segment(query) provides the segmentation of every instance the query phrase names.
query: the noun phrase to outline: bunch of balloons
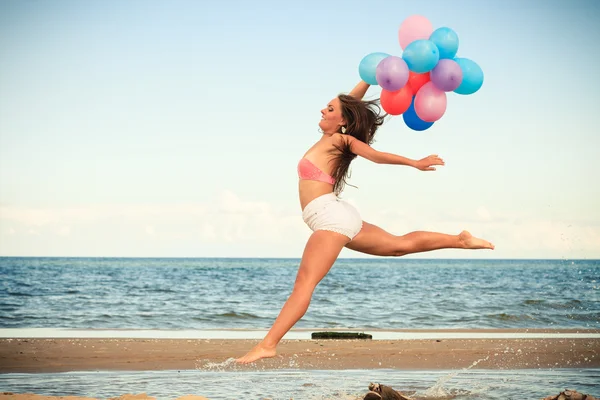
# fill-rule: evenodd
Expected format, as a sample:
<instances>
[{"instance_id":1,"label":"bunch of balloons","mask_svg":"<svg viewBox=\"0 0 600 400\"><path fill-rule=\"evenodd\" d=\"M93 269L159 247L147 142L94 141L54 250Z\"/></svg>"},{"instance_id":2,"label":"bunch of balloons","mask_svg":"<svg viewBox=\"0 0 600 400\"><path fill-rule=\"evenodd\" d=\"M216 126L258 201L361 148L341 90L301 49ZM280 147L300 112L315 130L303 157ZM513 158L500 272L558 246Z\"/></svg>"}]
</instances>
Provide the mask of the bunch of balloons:
<instances>
[{"instance_id":1,"label":"bunch of balloons","mask_svg":"<svg viewBox=\"0 0 600 400\"><path fill-rule=\"evenodd\" d=\"M382 89L380 100L382 108L390 115L403 115L404 121L409 128L418 131L426 130L445 114L447 103L447 91L465 95L472 94L479 90L483 83L484 75L478 64L467 58L456 57L459 43L458 35L450 28L442 27L435 30L428 19L419 15L412 15L402 22L398 35L400 45L403 50L402 57L379 52L369 54L362 59L359 66L360 78L371 85L379 85Z\"/></svg>"}]
</instances>

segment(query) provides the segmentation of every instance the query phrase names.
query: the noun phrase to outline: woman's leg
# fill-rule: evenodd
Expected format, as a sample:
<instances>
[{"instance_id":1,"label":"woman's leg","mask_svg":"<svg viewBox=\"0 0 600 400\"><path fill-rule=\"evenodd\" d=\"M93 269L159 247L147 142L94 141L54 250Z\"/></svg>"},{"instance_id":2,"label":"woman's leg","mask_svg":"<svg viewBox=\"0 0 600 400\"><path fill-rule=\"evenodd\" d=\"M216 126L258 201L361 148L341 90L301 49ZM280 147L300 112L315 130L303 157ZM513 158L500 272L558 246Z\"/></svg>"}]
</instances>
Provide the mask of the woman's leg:
<instances>
[{"instance_id":1,"label":"woman's leg","mask_svg":"<svg viewBox=\"0 0 600 400\"><path fill-rule=\"evenodd\" d=\"M474 249L494 249L494 245L487 241L474 237L469 232L464 231L457 235L452 235L434 232L419 231L413 232L400 236L393 235L378 227L363 221L363 227L357 236L350 242L346 246L347 248L368 254L383 256L401 256L409 254L449 248Z\"/></svg>"},{"instance_id":2,"label":"woman's leg","mask_svg":"<svg viewBox=\"0 0 600 400\"><path fill-rule=\"evenodd\" d=\"M242 363L250 363L261 358L272 357L276 355L276 346L282 338L307 311L313 292L317 285L328 272L334 263L343 247L351 239L336 232L318 230L310 236L305 248L292 292L270 330L261 343L260 343L244 356L235 361Z\"/></svg>"}]
</instances>

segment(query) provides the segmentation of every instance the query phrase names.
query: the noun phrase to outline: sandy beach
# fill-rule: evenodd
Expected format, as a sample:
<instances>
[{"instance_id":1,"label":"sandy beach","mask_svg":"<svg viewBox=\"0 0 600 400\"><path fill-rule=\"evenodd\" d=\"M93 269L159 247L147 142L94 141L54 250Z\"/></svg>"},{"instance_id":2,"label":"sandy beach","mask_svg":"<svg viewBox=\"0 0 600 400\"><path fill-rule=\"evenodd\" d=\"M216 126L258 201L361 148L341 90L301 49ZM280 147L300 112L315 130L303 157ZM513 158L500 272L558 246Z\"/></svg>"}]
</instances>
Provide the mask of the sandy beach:
<instances>
[{"instance_id":1,"label":"sandy beach","mask_svg":"<svg viewBox=\"0 0 600 400\"><path fill-rule=\"evenodd\" d=\"M561 338L454 339L366 340L282 340L277 356L248 365L237 365L233 359L242 355L259 341L254 339L179 339L151 338L0 338L0 373L45 373L75 371L129 371L184 370L229 371L295 369L341 370L345 369L456 370L465 368L480 369L588 368L600 368L600 338L565 337ZM87 397L45 396L29 393L6 393L0 393L0 400L93 400ZM144 393L122 395L108 400L157 400ZM204 396L190 395L175 400L205 400ZM540 329L538 332L560 332ZM493 330L497 332L515 332L507 330ZM595 330L586 333L600 333ZM574 333L568 330L561 333Z\"/></svg>"},{"instance_id":2,"label":"sandy beach","mask_svg":"<svg viewBox=\"0 0 600 400\"><path fill-rule=\"evenodd\" d=\"M278 355L274 358L261 360L257 363L243 366L234 364L231 359L242 355L255 344L258 340L222 339L86 339L69 338L49 339L0 339L0 373L20 372L24 373L102 370L170 370L209 369L219 366L225 369L280 369L289 368L312 369L363 369L382 368L405 369L459 369L468 367L488 369L571 368L600 368L600 338L504 339L438 339L416 340L283 340L278 349Z\"/></svg>"}]
</instances>

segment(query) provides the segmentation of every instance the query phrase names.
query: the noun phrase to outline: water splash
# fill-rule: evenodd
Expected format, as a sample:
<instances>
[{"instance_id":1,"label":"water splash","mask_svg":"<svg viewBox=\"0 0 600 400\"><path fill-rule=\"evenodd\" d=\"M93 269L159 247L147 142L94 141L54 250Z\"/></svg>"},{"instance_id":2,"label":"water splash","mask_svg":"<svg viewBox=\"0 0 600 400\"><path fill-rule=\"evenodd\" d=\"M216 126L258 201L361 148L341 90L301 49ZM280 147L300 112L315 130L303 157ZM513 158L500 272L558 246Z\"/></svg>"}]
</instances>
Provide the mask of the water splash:
<instances>
[{"instance_id":1,"label":"water splash","mask_svg":"<svg viewBox=\"0 0 600 400\"><path fill-rule=\"evenodd\" d=\"M436 399L451 399L461 395L467 395L471 393L466 390L448 390L443 387L447 382L461 374L473 368L483 361L487 361L490 357L489 355L485 357L475 361L469 366L455 372L440 377L432 387L420 392L415 393L415 397L419 398Z\"/></svg>"},{"instance_id":2,"label":"water splash","mask_svg":"<svg viewBox=\"0 0 600 400\"><path fill-rule=\"evenodd\" d=\"M203 362L207 360L196 360L196 364L195 366L197 370L209 371L222 372L229 370L235 370L237 366L236 359L234 358L229 358L224 361L220 363L210 362Z\"/></svg>"}]
</instances>

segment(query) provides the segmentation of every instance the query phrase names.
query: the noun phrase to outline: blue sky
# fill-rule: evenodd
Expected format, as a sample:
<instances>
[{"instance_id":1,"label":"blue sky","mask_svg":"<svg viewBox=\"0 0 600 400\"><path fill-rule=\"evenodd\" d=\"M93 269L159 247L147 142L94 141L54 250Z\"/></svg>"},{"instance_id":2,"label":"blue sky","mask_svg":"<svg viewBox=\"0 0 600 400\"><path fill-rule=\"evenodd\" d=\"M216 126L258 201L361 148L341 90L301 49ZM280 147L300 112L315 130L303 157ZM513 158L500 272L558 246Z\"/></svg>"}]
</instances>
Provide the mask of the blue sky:
<instances>
[{"instance_id":1,"label":"blue sky","mask_svg":"<svg viewBox=\"0 0 600 400\"><path fill-rule=\"evenodd\" d=\"M399 235L417 229L457 233L464 228L497 244L494 252L441 251L411 257L600 258L600 167L595 161L600 144L600 132L596 120L600 98L598 39L600 35L600 5L595 1L360 1L297 2L245 1L4 1L0 3L0 255L46 256L299 257L310 232L301 219L297 193L296 163L318 137L319 110L338 93L348 92L358 82L358 62L369 53L379 51L401 56L397 33L402 20L413 14L425 15L435 27L447 26L457 31L460 41L458 56L474 59L486 73L482 90L470 96L449 95L446 115L426 132L414 132L405 127L401 117L390 118L377 134L374 148L414 158L440 153L447 165L433 173L357 160L353 163L351 183L342 196L357 206L365 219ZM366 97L378 98L379 87L372 87ZM361 257L359 253L343 250L342 257Z\"/></svg>"}]
</instances>

